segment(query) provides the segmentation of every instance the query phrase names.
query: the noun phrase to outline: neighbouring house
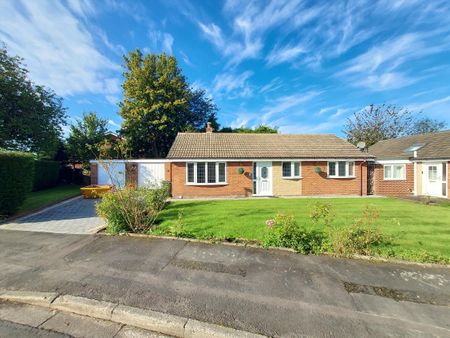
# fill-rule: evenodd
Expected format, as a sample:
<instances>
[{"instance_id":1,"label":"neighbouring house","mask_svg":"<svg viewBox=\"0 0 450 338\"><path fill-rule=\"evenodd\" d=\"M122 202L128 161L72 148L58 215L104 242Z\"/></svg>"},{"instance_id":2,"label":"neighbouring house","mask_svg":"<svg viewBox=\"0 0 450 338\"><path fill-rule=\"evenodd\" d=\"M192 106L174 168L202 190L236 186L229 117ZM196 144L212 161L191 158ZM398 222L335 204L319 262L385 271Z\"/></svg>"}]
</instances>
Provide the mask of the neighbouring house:
<instances>
[{"instance_id":1,"label":"neighbouring house","mask_svg":"<svg viewBox=\"0 0 450 338\"><path fill-rule=\"evenodd\" d=\"M448 183L450 179L449 167L450 161L450 130L445 131L423 134L381 141L377 143L369 148L369 153L376 156L376 159L373 170L373 192L378 195L393 196L418 195L423 195L448 198L450 191Z\"/></svg>"}]
</instances>

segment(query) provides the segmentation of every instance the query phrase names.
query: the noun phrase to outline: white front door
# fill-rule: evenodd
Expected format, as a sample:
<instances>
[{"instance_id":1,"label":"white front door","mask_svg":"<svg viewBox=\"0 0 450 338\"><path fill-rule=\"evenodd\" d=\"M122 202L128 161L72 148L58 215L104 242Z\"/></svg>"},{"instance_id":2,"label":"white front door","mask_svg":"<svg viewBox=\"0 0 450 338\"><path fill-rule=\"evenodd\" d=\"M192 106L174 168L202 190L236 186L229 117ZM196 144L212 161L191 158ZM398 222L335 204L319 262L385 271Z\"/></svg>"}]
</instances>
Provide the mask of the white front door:
<instances>
[{"instance_id":1,"label":"white front door","mask_svg":"<svg viewBox=\"0 0 450 338\"><path fill-rule=\"evenodd\" d=\"M447 190L447 163L424 163L423 168L423 191L424 195L434 196L441 197L445 197Z\"/></svg>"},{"instance_id":2,"label":"white front door","mask_svg":"<svg viewBox=\"0 0 450 338\"><path fill-rule=\"evenodd\" d=\"M254 194L260 196L272 196L272 162L256 162L252 165L254 165L253 172L254 190Z\"/></svg>"}]
</instances>

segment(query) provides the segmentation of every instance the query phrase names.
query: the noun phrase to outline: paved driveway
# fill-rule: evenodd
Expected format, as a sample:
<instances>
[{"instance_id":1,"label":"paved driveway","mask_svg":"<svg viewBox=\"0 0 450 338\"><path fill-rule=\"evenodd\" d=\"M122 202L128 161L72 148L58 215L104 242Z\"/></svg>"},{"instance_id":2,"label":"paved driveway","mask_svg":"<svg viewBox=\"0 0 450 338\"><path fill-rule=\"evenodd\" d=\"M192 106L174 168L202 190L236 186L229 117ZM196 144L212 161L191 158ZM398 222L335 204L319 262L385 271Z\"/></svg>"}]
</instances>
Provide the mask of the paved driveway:
<instances>
[{"instance_id":1,"label":"paved driveway","mask_svg":"<svg viewBox=\"0 0 450 338\"><path fill-rule=\"evenodd\" d=\"M0 226L0 229L7 230L13 230L56 233L79 234L94 234L104 226L104 221L100 218L96 216L95 209L96 200L86 199L78 197L47 208L36 213L19 218L9 223Z\"/></svg>"}]
</instances>

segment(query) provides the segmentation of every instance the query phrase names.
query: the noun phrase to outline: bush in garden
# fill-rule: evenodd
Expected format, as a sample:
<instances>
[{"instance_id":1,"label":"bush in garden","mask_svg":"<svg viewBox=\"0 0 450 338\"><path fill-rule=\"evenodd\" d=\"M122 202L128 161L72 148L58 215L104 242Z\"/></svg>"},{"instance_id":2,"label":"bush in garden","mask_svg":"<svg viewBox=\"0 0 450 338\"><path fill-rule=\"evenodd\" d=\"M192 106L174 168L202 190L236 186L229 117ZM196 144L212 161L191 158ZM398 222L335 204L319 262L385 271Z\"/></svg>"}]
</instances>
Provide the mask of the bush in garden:
<instances>
[{"instance_id":1,"label":"bush in garden","mask_svg":"<svg viewBox=\"0 0 450 338\"><path fill-rule=\"evenodd\" d=\"M268 227L268 231L266 236L263 241L263 246L268 247L273 246L291 248L298 252L305 254L313 254L321 252L325 237L323 233L316 231L303 228L298 226L293 216L291 215L277 214L274 219L268 220L265 222Z\"/></svg>"},{"instance_id":2,"label":"bush in garden","mask_svg":"<svg viewBox=\"0 0 450 338\"><path fill-rule=\"evenodd\" d=\"M128 232L141 233L150 231L154 225L160 213L165 206L169 196L170 186L168 182L164 182L160 187L150 189L146 188L131 188L129 187L110 193L104 195L101 202L97 206L97 211L98 215L106 219L108 232L115 233Z\"/></svg>"},{"instance_id":3,"label":"bush in garden","mask_svg":"<svg viewBox=\"0 0 450 338\"><path fill-rule=\"evenodd\" d=\"M46 160L35 160L34 163L35 167L34 176L33 187L33 191L39 190L52 187L58 184L60 171L60 162L56 161Z\"/></svg>"},{"instance_id":4,"label":"bush in garden","mask_svg":"<svg viewBox=\"0 0 450 338\"><path fill-rule=\"evenodd\" d=\"M379 217L379 211L374 207L366 206L363 215L360 219L356 219L351 225L341 228L337 228L330 232L330 243L331 249L336 255L349 256L356 254L365 255L371 255L377 252L383 246L390 244L390 240L384 235L381 232L375 225Z\"/></svg>"},{"instance_id":5,"label":"bush in garden","mask_svg":"<svg viewBox=\"0 0 450 338\"><path fill-rule=\"evenodd\" d=\"M310 218L316 223L322 223L326 226L330 226L332 223L335 217L335 213L333 209L332 204L327 202L316 202L312 207L310 214Z\"/></svg>"},{"instance_id":6,"label":"bush in garden","mask_svg":"<svg viewBox=\"0 0 450 338\"><path fill-rule=\"evenodd\" d=\"M13 214L22 205L26 198L26 194L31 191L33 185L34 171L34 160L32 155L28 153L5 151L0 151L0 218Z\"/></svg>"}]
</instances>

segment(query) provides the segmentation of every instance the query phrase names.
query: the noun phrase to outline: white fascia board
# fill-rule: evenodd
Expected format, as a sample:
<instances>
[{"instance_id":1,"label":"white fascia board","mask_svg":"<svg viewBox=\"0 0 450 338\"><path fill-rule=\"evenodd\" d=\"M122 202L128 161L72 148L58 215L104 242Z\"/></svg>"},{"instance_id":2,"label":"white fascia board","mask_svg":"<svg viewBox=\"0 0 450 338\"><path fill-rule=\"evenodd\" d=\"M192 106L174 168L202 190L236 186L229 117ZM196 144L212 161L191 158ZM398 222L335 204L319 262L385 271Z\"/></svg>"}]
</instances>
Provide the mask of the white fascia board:
<instances>
[{"instance_id":1,"label":"white fascia board","mask_svg":"<svg viewBox=\"0 0 450 338\"><path fill-rule=\"evenodd\" d=\"M202 159L196 158L194 159L169 159L168 162L290 162L294 161L299 162L314 162L323 161L327 162L332 161L368 161L374 159L360 158L301 158L268 158L270 159L256 158L234 159L230 158L220 159L222 158L212 159Z\"/></svg>"},{"instance_id":2,"label":"white fascia board","mask_svg":"<svg viewBox=\"0 0 450 338\"><path fill-rule=\"evenodd\" d=\"M375 160L375 163L378 164L408 164L413 163L412 161L408 160Z\"/></svg>"},{"instance_id":3,"label":"white fascia board","mask_svg":"<svg viewBox=\"0 0 450 338\"><path fill-rule=\"evenodd\" d=\"M160 163L169 162L169 160L167 159L128 159L124 160L118 159L108 160L104 159L106 160L91 160L88 162L93 163L105 162L122 163Z\"/></svg>"}]
</instances>

